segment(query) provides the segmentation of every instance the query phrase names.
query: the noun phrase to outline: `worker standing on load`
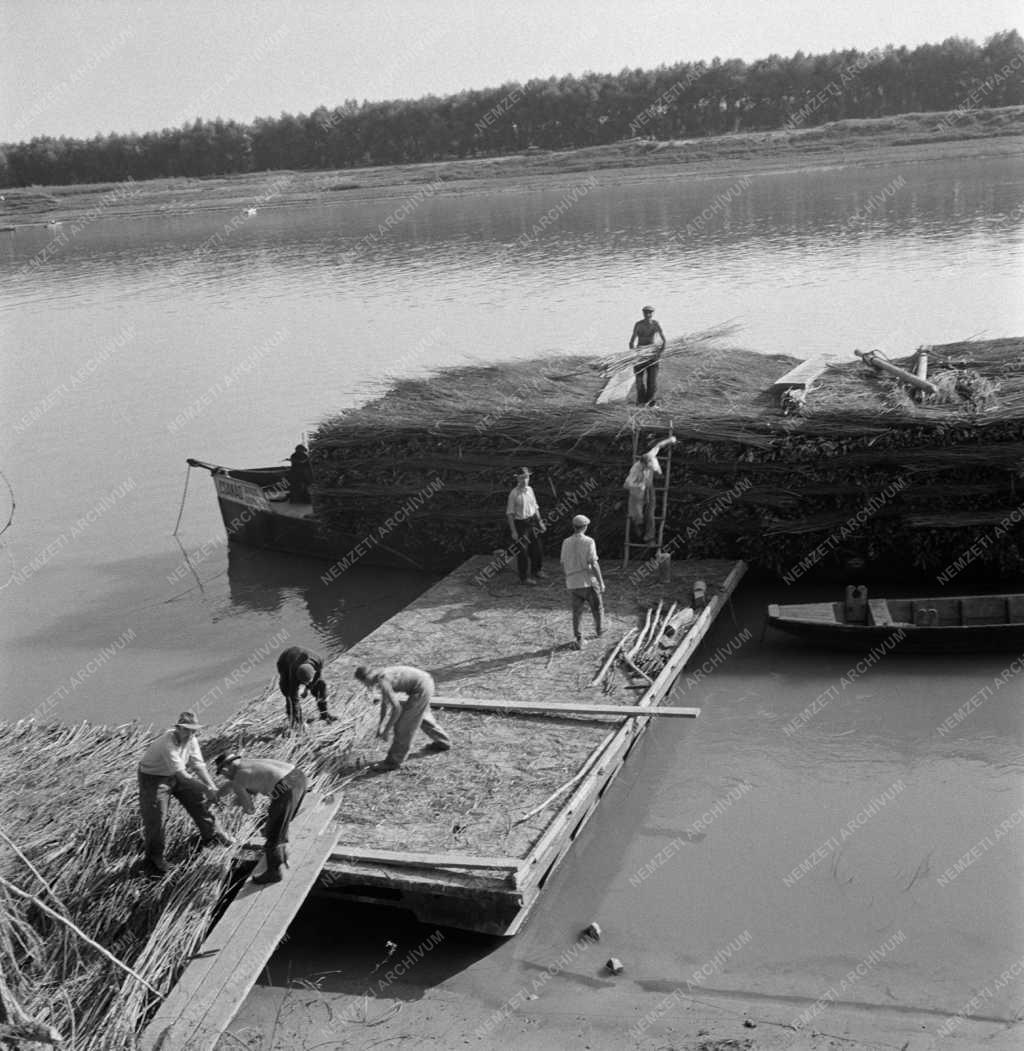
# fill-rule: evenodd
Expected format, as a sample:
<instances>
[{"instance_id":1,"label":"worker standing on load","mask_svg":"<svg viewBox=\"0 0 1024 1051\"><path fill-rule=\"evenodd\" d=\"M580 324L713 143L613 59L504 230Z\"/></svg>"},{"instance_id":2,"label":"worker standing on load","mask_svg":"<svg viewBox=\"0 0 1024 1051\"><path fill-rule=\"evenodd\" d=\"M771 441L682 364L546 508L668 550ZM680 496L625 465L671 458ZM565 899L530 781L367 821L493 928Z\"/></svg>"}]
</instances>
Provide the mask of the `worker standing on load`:
<instances>
[{"instance_id":1,"label":"worker standing on load","mask_svg":"<svg viewBox=\"0 0 1024 1051\"><path fill-rule=\"evenodd\" d=\"M217 788L207 769L198 742L197 733L202 727L193 711L181 712L177 723L149 744L138 766L139 799L145 846L145 862L147 874L160 876L169 870L164 857L165 845L164 828L169 800L173 796L182 804L199 830L202 846L229 845L233 842L219 827L209 802L216 797Z\"/></svg>"},{"instance_id":2,"label":"worker standing on load","mask_svg":"<svg viewBox=\"0 0 1024 1051\"><path fill-rule=\"evenodd\" d=\"M396 665L374 670L361 666L355 669L354 677L371 691L371 701L375 689L380 691L380 714L377 736L384 739L393 731L393 742L385 759L372 765L371 769L382 772L399 769L409 753L414 735L419 727L432 741L426 750L444 752L451 749L451 739L431 713L430 702L434 694L434 680L428 672L412 666ZM403 703L395 696L396 692L407 694Z\"/></svg>"},{"instance_id":3,"label":"worker standing on load","mask_svg":"<svg viewBox=\"0 0 1024 1051\"><path fill-rule=\"evenodd\" d=\"M521 584L534 586L539 579L544 579L545 575L542 569L543 550L540 535L546 531L546 526L541 516L535 494L529 483L531 475L529 468L524 467L516 472L516 486L509 493L506 509L506 516L515 547L518 573Z\"/></svg>"},{"instance_id":4,"label":"worker standing on load","mask_svg":"<svg viewBox=\"0 0 1024 1051\"><path fill-rule=\"evenodd\" d=\"M299 647L289 647L281 653L277 661L280 688L286 700L286 714L291 727L296 728L304 725L300 701L310 694L316 698L321 721L336 722L336 717L330 714L327 707L327 686L321 676L324 661L319 656Z\"/></svg>"},{"instance_id":5,"label":"worker standing on load","mask_svg":"<svg viewBox=\"0 0 1024 1051\"><path fill-rule=\"evenodd\" d=\"M561 549L561 562L565 577L566 587L571 596L574 645L577 650L582 650L585 645L581 625L584 606L589 605L593 616L596 636L600 637L603 633L603 606L602 595L605 589L594 539L585 534L591 519L579 513L572 520L573 534L563 541Z\"/></svg>"},{"instance_id":6,"label":"worker standing on load","mask_svg":"<svg viewBox=\"0 0 1024 1051\"><path fill-rule=\"evenodd\" d=\"M270 803L262 828L265 838L266 873L253 877L252 882L259 884L268 884L282 881L281 867L288 864L287 849L289 825L297 814L308 787L306 777L300 769L290 762L271 759L248 759L233 753L221 753L214 762L217 775L227 777L229 781L218 790L219 799L233 793L236 802L248 815L255 812L252 794L269 795Z\"/></svg>"},{"instance_id":7,"label":"worker standing on load","mask_svg":"<svg viewBox=\"0 0 1024 1051\"><path fill-rule=\"evenodd\" d=\"M659 362L666 345L665 337L659 323L653 319L654 307L644 306L642 310L643 318L635 323L629 343L629 349L642 348L652 348L643 354L634 365L638 406L654 405L656 393ZM654 343L656 336L660 341L660 345L655 348Z\"/></svg>"}]
</instances>

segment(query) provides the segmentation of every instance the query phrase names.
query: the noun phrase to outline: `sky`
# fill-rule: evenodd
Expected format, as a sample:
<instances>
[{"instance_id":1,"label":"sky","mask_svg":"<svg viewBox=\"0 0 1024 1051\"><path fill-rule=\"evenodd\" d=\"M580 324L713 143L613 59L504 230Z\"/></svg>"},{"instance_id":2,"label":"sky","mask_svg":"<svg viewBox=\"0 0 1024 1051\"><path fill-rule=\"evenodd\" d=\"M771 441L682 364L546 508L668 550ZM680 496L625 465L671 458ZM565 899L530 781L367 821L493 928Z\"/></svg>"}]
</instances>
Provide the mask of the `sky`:
<instances>
[{"instance_id":1,"label":"sky","mask_svg":"<svg viewBox=\"0 0 1024 1051\"><path fill-rule=\"evenodd\" d=\"M4 60L0 69L0 141L20 141L39 135L90 137L98 133L158 130L201 117L250 121L255 117L304 112L342 102L440 95L553 75L607 72L718 57L750 60L769 55L927 43L958 35L981 42L996 31L1021 27L1021 0L638 0L250 0L2 0L0 16Z\"/></svg>"}]
</instances>

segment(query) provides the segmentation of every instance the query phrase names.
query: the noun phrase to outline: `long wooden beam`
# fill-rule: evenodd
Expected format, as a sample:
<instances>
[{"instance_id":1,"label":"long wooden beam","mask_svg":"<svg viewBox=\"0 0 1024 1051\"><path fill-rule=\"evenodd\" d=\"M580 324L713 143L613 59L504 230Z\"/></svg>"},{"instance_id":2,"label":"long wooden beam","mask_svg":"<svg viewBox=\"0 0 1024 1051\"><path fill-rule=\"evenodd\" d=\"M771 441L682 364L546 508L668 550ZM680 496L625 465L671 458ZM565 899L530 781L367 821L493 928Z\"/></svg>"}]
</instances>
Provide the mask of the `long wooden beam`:
<instances>
[{"instance_id":1,"label":"long wooden beam","mask_svg":"<svg viewBox=\"0 0 1024 1051\"><path fill-rule=\"evenodd\" d=\"M503 712L507 714L557 714L615 716L625 718L634 718L655 716L684 717L694 718L700 715L701 709L696 707L647 706L604 704L583 704L552 702L529 702L453 697L433 697L430 705L441 708Z\"/></svg>"},{"instance_id":2,"label":"long wooden beam","mask_svg":"<svg viewBox=\"0 0 1024 1051\"><path fill-rule=\"evenodd\" d=\"M331 862L352 861L367 864L377 863L417 868L455 867L468 869L517 870L521 862L521 858L505 857L490 857L453 852L417 853L383 850L372 848L355 848L336 846L329 857Z\"/></svg>"}]
</instances>

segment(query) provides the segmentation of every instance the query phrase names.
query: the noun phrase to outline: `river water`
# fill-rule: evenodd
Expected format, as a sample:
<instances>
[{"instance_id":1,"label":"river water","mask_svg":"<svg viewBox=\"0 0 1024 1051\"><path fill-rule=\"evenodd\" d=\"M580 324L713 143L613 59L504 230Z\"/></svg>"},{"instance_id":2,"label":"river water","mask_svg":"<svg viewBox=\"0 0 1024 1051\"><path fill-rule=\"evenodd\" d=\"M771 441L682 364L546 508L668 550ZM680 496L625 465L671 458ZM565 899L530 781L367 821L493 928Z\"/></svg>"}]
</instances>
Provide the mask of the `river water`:
<instances>
[{"instance_id":1,"label":"river water","mask_svg":"<svg viewBox=\"0 0 1024 1051\"><path fill-rule=\"evenodd\" d=\"M429 195L413 208L396 199L259 210L214 242L234 214L197 213L0 233L0 304L3 310L2 468L16 507L3 539L2 717L166 721L222 683L206 721L222 719L271 679L273 656L287 638L334 656L416 595L427 579L358 567L326 587L315 561L227 549L209 478L193 475L178 540L172 537L189 455L237 467L279 463L317 419L380 392L391 370L407 375L447 364L568 350L605 353L623 349L641 303L652 301L668 337L734 319L743 325L738 343L765 352L850 354L856 346L906 354L921 343L1023 333L1024 179L1019 164L1002 158L709 177L654 172L567 177L547 188ZM687 696L706 710L696 725L652 730L522 935L466 972L465 995L499 1001L539 961L548 962L575 923L599 916L644 981L676 983L747 929L751 935L731 972L708 983L813 999L898 931L906 940L889 961L874 963L852 998L954 1010L1024 951L1020 921L1021 835L1015 824L954 881L936 879L1021 807L1021 679L1013 681L950 734L936 728L1004 668L1007 658L887 660L795 734L781 729L844 673L848 661L777 642L745 648ZM756 632L775 585L749 585L740 622ZM697 840L685 830L738 786L749 786ZM687 844L636 887L629 878L681 835ZM1019 983L988 1009L1009 1018L1021 1000ZM890 798L842 840L842 829L888 791ZM702 654L736 630L721 624Z\"/></svg>"}]
</instances>

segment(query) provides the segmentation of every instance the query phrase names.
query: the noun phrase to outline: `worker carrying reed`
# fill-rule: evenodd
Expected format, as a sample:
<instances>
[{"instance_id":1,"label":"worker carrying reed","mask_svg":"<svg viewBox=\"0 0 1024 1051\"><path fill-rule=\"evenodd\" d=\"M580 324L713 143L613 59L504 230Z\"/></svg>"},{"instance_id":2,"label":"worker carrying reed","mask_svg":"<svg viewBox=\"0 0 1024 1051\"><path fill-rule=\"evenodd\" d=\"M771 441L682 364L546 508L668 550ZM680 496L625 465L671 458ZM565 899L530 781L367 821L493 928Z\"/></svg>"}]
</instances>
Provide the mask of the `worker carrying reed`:
<instances>
[{"instance_id":1,"label":"worker carrying reed","mask_svg":"<svg viewBox=\"0 0 1024 1051\"><path fill-rule=\"evenodd\" d=\"M229 779L217 792L219 799L231 795L236 803L248 814L256 812L252 795L266 795L271 799L262 827L265 839L266 872L252 877L252 882L263 885L280 882L282 878L281 868L288 865L287 847L289 826L298 812L308 787L304 773L292 763L275 759L245 758L235 753L221 753L215 762L216 773Z\"/></svg>"},{"instance_id":2,"label":"worker carrying reed","mask_svg":"<svg viewBox=\"0 0 1024 1051\"><path fill-rule=\"evenodd\" d=\"M635 323L629 342L629 349L641 348L643 352L634 365L637 400L637 406L651 406L655 404L660 358L666 346L666 339L659 323L653 319L654 307L644 306L642 310L643 318ZM655 337L661 342L655 347Z\"/></svg>"},{"instance_id":3,"label":"worker carrying reed","mask_svg":"<svg viewBox=\"0 0 1024 1051\"><path fill-rule=\"evenodd\" d=\"M304 726L301 701L311 694L316 699L321 721L334 722L337 718L329 713L327 703L327 686L322 677L324 663L322 658L300 647L294 646L286 649L281 653L277 661L280 689L286 700L286 714L290 727L297 728Z\"/></svg>"},{"instance_id":4,"label":"worker carrying reed","mask_svg":"<svg viewBox=\"0 0 1024 1051\"><path fill-rule=\"evenodd\" d=\"M143 828L146 874L156 876L162 876L169 868L165 858L165 825L170 798L175 798L184 807L199 831L201 846L229 845L233 842L219 827L210 805L217 796L217 786L209 774L198 743L198 732L202 727L193 711L183 711L174 725L149 744L138 766L139 805Z\"/></svg>"},{"instance_id":5,"label":"worker carrying reed","mask_svg":"<svg viewBox=\"0 0 1024 1051\"><path fill-rule=\"evenodd\" d=\"M377 736L385 740L393 731L393 741L385 759L372 765L371 769L381 772L398 770L409 753L414 735L419 728L432 740L426 751L447 752L451 747L451 739L432 715L430 704L435 688L434 680L428 672L413 666L395 665L373 670L361 665L355 669L354 677L370 691L373 701L375 689L380 695L380 713ZM403 702L398 699L395 693L403 693L407 696Z\"/></svg>"}]
</instances>

